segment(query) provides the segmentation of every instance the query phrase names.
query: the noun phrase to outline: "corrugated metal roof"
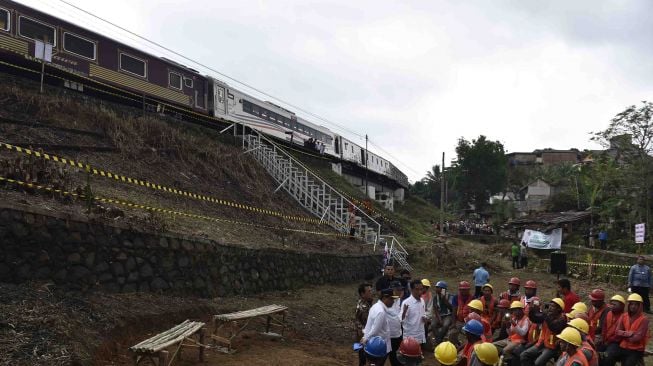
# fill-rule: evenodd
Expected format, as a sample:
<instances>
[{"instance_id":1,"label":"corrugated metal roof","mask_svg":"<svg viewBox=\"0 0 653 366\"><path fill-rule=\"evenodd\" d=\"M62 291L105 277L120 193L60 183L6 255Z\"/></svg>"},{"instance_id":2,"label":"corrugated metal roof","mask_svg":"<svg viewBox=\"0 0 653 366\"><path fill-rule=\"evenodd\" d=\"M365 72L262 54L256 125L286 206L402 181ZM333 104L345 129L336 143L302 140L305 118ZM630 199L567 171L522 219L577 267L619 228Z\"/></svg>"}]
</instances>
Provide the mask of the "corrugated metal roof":
<instances>
[{"instance_id":1,"label":"corrugated metal roof","mask_svg":"<svg viewBox=\"0 0 653 366\"><path fill-rule=\"evenodd\" d=\"M590 217L590 212L584 211L576 212L578 211L566 211L568 212L552 213L538 213L514 219L508 221L506 225L515 226L532 224L547 225L557 225L585 220Z\"/></svg>"}]
</instances>

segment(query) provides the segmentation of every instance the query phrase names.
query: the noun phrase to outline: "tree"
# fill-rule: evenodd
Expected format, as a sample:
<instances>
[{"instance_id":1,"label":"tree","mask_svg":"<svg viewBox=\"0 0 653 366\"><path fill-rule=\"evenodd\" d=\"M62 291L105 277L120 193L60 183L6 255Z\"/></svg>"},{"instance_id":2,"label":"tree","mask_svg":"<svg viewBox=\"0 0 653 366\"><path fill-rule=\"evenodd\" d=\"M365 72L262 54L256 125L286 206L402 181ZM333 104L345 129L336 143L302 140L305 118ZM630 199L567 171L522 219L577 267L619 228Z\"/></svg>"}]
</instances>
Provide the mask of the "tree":
<instances>
[{"instance_id":1,"label":"tree","mask_svg":"<svg viewBox=\"0 0 653 366\"><path fill-rule=\"evenodd\" d=\"M440 206L441 184L441 174L439 165L434 165L431 170L427 171L426 176L414 184L411 188L411 193L412 193L439 207Z\"/></svg>"},{"instance_id":2,"label":"tree","mask_svg":"<svg viewBox=\"0 0 653 366\"><path fill-rule=\"evenodd\" d=\"M458 189L462 196L463 202L467 204L473 204L477 212L482 212L488 204L490 196L503 191L507 182L507 159L505 155L504 146L498 141L491 141L481 134L478 139L470 141L460 138L456 148L457 158L457 162L454 168L457 171Z\"/></svg>"},{"instance_id":3,"label":"tree","mask_svg":"<svg viewBox=\"0 0 653 366\"><path fill-rule=\"evenodd\" d=\"M617 157L628 172L624 171L624 175L632 174L639 178L632 185L638 193L638 198L640 203L637 208L646 223L646 227L650 229L650 220L651 216L650 203L651 179L651 154L653 150L653 103L644 101L640 107L632 105L614 117L605 131L594 132L591 140L596 141L607 147L617 150Z\"/></svg>"}]
</instances>

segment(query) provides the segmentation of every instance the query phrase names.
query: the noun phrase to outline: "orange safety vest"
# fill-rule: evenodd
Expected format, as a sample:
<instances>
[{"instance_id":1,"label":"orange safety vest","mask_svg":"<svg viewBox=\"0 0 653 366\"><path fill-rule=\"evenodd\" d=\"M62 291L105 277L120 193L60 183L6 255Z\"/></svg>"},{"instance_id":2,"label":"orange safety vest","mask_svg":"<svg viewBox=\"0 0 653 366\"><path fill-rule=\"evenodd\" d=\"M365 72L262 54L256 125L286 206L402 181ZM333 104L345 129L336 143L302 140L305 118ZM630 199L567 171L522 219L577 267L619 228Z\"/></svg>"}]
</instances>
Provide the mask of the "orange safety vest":
<instances>
[{"instance_id":1,"label":"orange safety vest","mask_svg":"<svg viewBox=\"0 0 653 366\"><path fill-rule=\"evenodd\" d=\"M614 337L617 327L624 313L620 313L617 317L613 311L609 311L606 316L605 321L603 325L602 332L602 339L604 344L606 344L610 338Z\"/></svg>"},{"instance_id":2,"label":"orange safety vest","mask_svg":"<svg viewBox=\"0 0 653 366\"><path fill-rule=\"evenodd\" d=\"M470 295L463 303L462 298L459 294L457 297L457 302L456 319L460 322L465 322L465 318L469 313L469 309L467 305L467 304L474 298Z\"/></svg>"},{"instance_id":3,"label":"orange safety vest","mask_svg":"<svg viewBox=\"0 0 653 366\"><path fill-rule=\"evenodd\" d=\"M586 358L583 353L579 350L578 350L572 355L568 356L568 357L564 365L565 366L571 366L575 363L579 363L583 366L590 366Z\"/></svg>"},{"instance_id":4,"label":"orange safety vest","mask_svg":"<svg viewBox=\"0 0 653 366\"><path fill-rule=\"evenodd\" d=\"M471 344L468 341L460 352L461 359L462 357L466 358L466 366L470 366L471 360L471 355L476 344L484 343L484 340L480 340L475 343Z\"/></svg>"},{"instance_id":5,"label":"orange safety vest","mask_svg":"<svg viewBox=\"0 0 653 366\"><path fill-rule=\"evenodd\" d=\"M492 329L489 322L486 320L482 318L481 317L481 322L483 326L484 332L484 334L483 334L487 340L491 341L493 337L493 334Z\"/></svg>"},{"instance_id":6,"label":"orange safety vest","mask_svg":"<svg viewBox=\"0 0 653 366\"><path fill-rule=\"evenodd\" d=\"M483 295L479 299L483 305L483 309L482 318L487 320L490 324L493 322L495 313L495 307L496 299L492 295L488 305L488 303Z\"/></svg>"},{"instance_id":7,"label":"orange safety vest","mask_svg":"<svg viewBox=\"0 0 653 366\"><path fill-rule=\"evenodd\" d=\"M592 344L591 344L586 340L582 342L580 349L583 352L587 351L587 352L591 353L591 358L588 362L590 366L598 366L599 363L598 354Z\"/></svg>"},{"instance_id":8,"label":"orange safety vest","mask_svg":"<svg viewBox=\"0 0 653 366\"><path fill-rule=\"evenodd\" d=\"M529 328L527 339L527 343L532 344L538 341L540 335L541 329L540 325L532 322Z\"/></svg>"},{"instance_id":9,"label":"orange safety vest","mask_svg":"<svg viewBox=\"0 0 653 366\"><path fill-rule=\"evenodd\" d=\"M530 325L528 328L529 330L526 336L526 337L519 335L516 331L514 332L513 333L511 328L511 333L509 337L509 340L514 343L522 343L520 344L526 343L526 338L528 337L528 333L530 333ZM521 327L526 323L530 322L528 318L524 315L517 323L517 325L512 327Z\"/></svg>"},{"instance_id":10,"label":"orange safety vest","mask_svg":"<svg viewBox=\"0 0 653 366\"><path fill-rule=\"evenodd\" d=\"M634 332L638 330L641 324L646 317L642 313L631 323L630 315L625 311L621 319L621 324L623 324L623 329L626 331L630 331ZM647 343L648 336L646 335L636 343L630 342L625 338L620 342L619 347L623 349L626 349L638 351L644 351ZM648 334L648 330L646 330L646 334Z\"/></svg>"},{"instance_id":11,"label":"orange safety vest","mask_svg":"<svg viewBox=\"0 0 653 366\"><path fill-rule=\"evenodd\" d=\"M545 321L542 325L540 336L538 341L537 344L538 347L543 344L544 344L545 348L551 349L555 349L556 347L556 339L555 334L552 333L548 327L547 323Z\"/></svg>"},{"instance_id":12,"label":"orange safety vest","mask_svg":"<svg viewBox=\"0 0 653 366\"><path fill-rule=\"evenodd\" d=\"M601 318L607 307L605 304L601 309L597 310L592 306L590 310L588 315L589 319L589 331L588 335L590 339L594 339L595 334L596 330L600 325Z\"/></svg>"}]
</instances>

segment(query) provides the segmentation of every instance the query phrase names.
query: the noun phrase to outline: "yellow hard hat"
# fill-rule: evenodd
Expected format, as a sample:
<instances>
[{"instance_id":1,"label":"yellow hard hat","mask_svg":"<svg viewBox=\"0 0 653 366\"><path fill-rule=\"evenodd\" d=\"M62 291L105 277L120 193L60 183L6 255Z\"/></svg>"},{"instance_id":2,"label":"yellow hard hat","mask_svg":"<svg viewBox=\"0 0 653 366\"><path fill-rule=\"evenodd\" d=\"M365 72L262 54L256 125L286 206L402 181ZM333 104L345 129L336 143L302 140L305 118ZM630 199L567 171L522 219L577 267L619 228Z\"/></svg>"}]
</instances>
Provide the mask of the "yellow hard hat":
<instances>
[{"instance_id":1,"label":"yellow hard hat","mask_svg":"<svg viewBox=\"0 0 653 366\"><path fill-rule=\"evenodd\" d=\"M440 364L449 366L455 364L457 360L457 350L454 344L448 341L444 341L437 345L434 350L434 354L435 358Z\"/></svg>"},{"instance_id":2,"label":"yellow hard hat","mask_svg":"<svg viewBox=\"0 0 653 366\"><path fill-rule=\"evenodd\" d=\"M583 319L579 318L575 318L570 321L569 321L568 325L572 327L585 334L589 334L589 324Z\"/></svg>"},{"instance_id":3,"label":"yellow hard hat","mask_svg":"<svg viewBox=\"0 0 653 366\"><path fill-rule=\"evenodd\" d=\"M427 279L422 279L421 281L422 285L427 287L431 287L431 284L429 280Z\"/></svg>"},{"instance_id":4,"label":"yellow hard hat","mask_svg":"<svg viewBox=\"0 0 653 366\"><path fill-rule=\"evenodd\" d=\"M576 329L572 327L567 327L558 335L556 335L556 337L564 341L577 347L581 345L582 343L580 332Z\"/></svg>"},{"instance_id":5,"label":"yellow hard hat","mask_svg":"<svg viewBox=\"0 0 653 366\"><path fill-rule=\"evenodd\" d=\"M565 306L564 300L563 300L560 298L555 298L551 300L551 302L557 304L560 308L564 310Z\"/></svg>"},{"instance_id":6,"label":"yellow hard hat","mask_svg":"<svg viewBox=\"0 0 653 366\"><path fill-rule=\"evenodd\" d=\"M515 309L519 308L522 309L524 308L524 304L520 301L513 301L510 306L510 309Z\"/></svg>"},{"instance_id":7,"label":"yellow hard hat","mask_svg":"<svg viewBox=\"0 0 653 366\"><path fill-rule=\"evenodd\" d=\"M643 298L638 294L637 293L633 293L629 295L627 301L630 301L643 302Z\"/></svg>"},{"instance_id":8,"label":"yellow hard hat","mask_svg":"<svg viewBox=\"0 0 653 366\"><path fill-rule=\"evenodd\" d=\"M613 300L618 301L624 304L625 306L626 302L626 301L623 296L617 294L617 295L612 296L610 300Z\"/></svg>"},{"instance_id":9,"label":"yellow hard hat","mask_svg":"<svg viewBox=\"0 0 653 366\"><path fill-rule=\"evenodd\" d=\"M493 293L493 289L494 290L492 285L488 283L484 285L483 284L482 289L483 289L487 287L491 289Z\"/></svg>"},{"instance_id":10,"label":"yellow hard hat","mask_svg":"<svg viewBox=\"0 0 653 366\"><path fill-rule=\"evenodd\" d=\"M575 315L579 312L577 310L573 310L570 312L565 314L568 319L573 319L577 316Z\"/></svg>"},{"instance_id":11,"label":"yellow hard hat","mask_svg":"<svg viewBox=\"0 0 653 366\"><path fill-rule=\"evenodd\" d=\"M572 310L576 310L578 311L587 313L587 309L588 311L586 304L582 302L577 302L572 306Z\"/></svg>"},{"instance_id":12,"label":"yellow hard hat","mask_svg":"<svg viewBox=\"0 0 653 366\"><path fill-rule=\"evenodd\" d=\"M477 357L483 364L488 365L494 365L498 362L499 358L498 352L497 348L493 344L488 342L484 342L474 346L474 351Z\"/></svg>"},{"instance_id":13,"label":"yellow hard hat","mask_svg":"<svg viewBox=\"0 0 653 366\"><path fill-rule=\"evenodd\" d=\"M475 300L470 301L468 305L468 307L482 312L484 309L483 303L479 300L477 299L473 299Z\"/></svg>"}]
</instances>

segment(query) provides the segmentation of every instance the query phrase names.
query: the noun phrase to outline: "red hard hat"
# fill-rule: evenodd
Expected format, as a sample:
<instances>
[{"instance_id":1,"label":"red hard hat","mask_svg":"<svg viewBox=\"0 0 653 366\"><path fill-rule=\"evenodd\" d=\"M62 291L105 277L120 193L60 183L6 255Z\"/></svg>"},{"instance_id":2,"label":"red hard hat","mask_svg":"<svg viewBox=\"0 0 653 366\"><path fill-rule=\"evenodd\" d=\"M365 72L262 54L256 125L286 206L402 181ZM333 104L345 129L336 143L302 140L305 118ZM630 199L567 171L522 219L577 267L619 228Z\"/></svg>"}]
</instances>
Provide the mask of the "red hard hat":
<instances>
[{"instance_id":1,"label":"red hard hat","mask_svg":"<svg viewBox=\"0 0 653 366\"><path fill-rule=\"evenodd\" d=\"M533 280L530 280L526 281L524 288L530 288L537 289L537 285L535 281Z\"/></svg>"},{"instance_id":2,"label":"red hard hat","mask_svg":"<svg viewBox=\"0 0 653 366\"><path fill-rule=\"evenodd\" d=\"M595 289L591 291L589 296L590 300L594 301L605 300L605 293L603 289Z\"/></svg>"},{"instance_id":3,"label":"red hard hat","mask_svg":"<svg viewBox=\"0 0 653 366\"><path fill-rule=\"evenodd\" d=\"M501 308L507 309L509 308L511 304L510 300L506 299L501 299L498 304L498 307Z\"/></svg>"},{"instance_id":4,"label":"red hard hat","mask_svg":"<svg viewBox=\"0 0 653 366\"><path fill-rule=\"evenodd\" d=\"M399 352L403 355L407 357L421 357L422 353L421 346L415 338L411 337L406 337L408 338L404 338L399 347Z\"/></svg>"},{"instance_id":5,"label":"red hard hat","mask_svg":"<svg viewBox=\"0 0 653 366\"><path fill-rule=\"evenodd\" d=\"M512 277L511 279L510 277L509 284L518 285L519 287L520 283L520 279L516 277Z\"/></svg>"},{"instance_id":6,"label":"red hard hat","mask_svg":"<svg viewBox=\"0 0 653 366\"><path fill-rule=\"evenodd\" d=\"M467 281L461 281L459 284L459 289L470 289L471 287L470 283Z\"/></svg>"}]
</instances>

